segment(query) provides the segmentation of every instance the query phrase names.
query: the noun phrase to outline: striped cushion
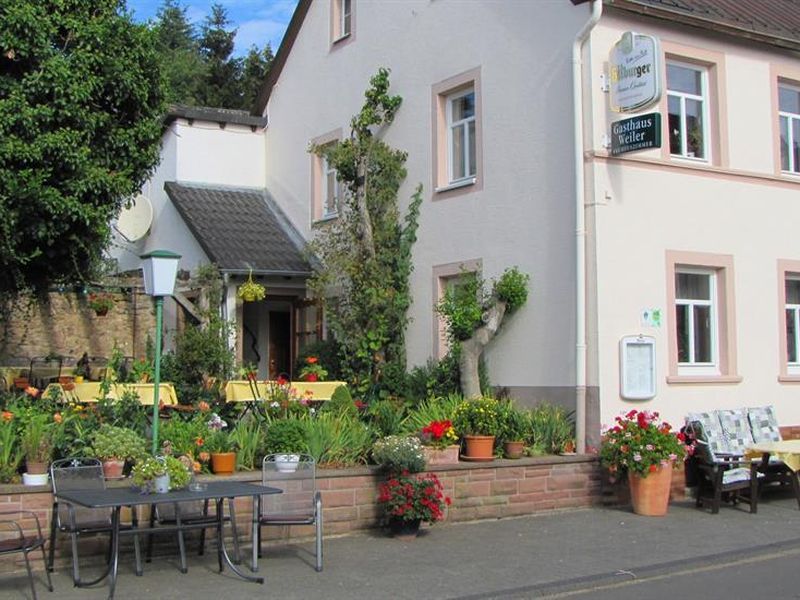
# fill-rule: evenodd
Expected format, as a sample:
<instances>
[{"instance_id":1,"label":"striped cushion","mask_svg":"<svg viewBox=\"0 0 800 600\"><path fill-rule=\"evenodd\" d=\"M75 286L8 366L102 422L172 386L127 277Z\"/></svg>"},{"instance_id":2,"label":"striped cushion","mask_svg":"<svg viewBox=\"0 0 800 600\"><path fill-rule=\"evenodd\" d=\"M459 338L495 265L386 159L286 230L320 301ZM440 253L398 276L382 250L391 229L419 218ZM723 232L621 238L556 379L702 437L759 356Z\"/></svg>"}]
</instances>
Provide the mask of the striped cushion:
<instances>
[{"instance_id":1,"label":"striped cushion","mask_svg":"<svg viewBox=\"0 0 800 600\"><path fill-rule=\"evenodd\" d=\"M748 417L754 441L758 443L781 441L781 436L773 406L768 406L748 408Z\"/></svg>"}]
</instances>

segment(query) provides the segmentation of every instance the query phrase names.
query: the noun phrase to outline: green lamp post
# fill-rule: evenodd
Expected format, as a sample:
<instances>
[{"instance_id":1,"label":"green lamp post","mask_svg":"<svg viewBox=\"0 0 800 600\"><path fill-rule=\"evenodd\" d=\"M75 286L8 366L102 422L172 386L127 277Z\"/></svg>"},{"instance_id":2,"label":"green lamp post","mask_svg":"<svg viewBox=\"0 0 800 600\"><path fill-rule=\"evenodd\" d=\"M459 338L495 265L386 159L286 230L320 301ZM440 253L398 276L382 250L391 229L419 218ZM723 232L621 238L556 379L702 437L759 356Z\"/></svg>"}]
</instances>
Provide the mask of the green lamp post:
<instances>
[{"instance_id":1,"label":"green lamp post","mask_svg":"<svg viewBox=\"0 0 800 600\"><path fill-rule=\"evenodd\" d=\"M146 294L154 297L156 310L156 337L154 363L154 386L152 436L152 452L155 456L158 452L159 398L162 336L162 317L164 296L171 296L173 293L180 255L166 250L155 250L141 256L145 291Z\"/></svg>"}]
</instances>

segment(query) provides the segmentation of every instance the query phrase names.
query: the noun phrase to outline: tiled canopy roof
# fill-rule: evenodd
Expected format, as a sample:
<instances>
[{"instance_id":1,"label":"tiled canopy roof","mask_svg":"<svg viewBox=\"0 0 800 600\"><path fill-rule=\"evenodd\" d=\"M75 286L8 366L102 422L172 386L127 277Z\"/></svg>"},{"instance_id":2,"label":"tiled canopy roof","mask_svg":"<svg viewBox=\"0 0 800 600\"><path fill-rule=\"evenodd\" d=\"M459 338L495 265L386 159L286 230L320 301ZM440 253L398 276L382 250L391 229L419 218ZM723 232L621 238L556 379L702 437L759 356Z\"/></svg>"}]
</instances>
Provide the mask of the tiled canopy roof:
<instances>
[{"instance_id":1,"label":"tiled canopy roof","mask_svg":"<svg viewBox=\"0 0 800 600\"><path fill-rule=\"evenodd\" d=\"M216 264L221 271L245 273L252 269L253 273L281 275L308 275L312 270L303 254L304 240L265 190L250 188L213 187L173 182L166 182L165 188L169 197L210 260Z\"/></svg>"},{"instance_id":2,"label":"tiled canopy roof","mask_svg":"<svg viewBox=\"0 0 800 600\"><path fill-rule=\"evenodd\" d=\"M609 6L662 18L713 29L739 36L757 38L767 43L793 48L800 46L800 0L605 0L605 4Z\"/></svg>"}]
</instances>

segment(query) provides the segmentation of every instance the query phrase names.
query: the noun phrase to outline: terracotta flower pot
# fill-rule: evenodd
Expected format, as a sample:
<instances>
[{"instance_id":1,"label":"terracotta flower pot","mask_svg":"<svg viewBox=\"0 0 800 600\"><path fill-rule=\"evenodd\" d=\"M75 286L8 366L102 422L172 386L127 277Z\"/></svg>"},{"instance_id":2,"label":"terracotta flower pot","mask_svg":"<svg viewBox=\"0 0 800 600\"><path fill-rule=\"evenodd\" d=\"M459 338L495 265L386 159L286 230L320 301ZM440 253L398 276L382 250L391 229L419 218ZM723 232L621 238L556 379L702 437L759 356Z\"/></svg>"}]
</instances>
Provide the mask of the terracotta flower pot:
<instances>
[{"instance_id":1,"label":"terracotta flower pot","mask_svg":"<svg viewBox=\"0 0 800 600\"><path fill-rule=\"evenodd\" d=\"M661 466L654 472L648 473L646 477L635 473L628 472L628 479L633 509L636 514L647 516L664 516L667 512L669 501L672 476L672 465L667 466Z\"/></svg>"},{"instance_id":2,"label":"terracotta flower pot","mask_svg":"<svg viewBox=\"0 0 800 600\"><path fill-rule=\"evenodd\" d=\"M48 470L48 462L26 461L26 469L27 473L34 475L35 474L46 474Z\"/></svg>"},{"instance_id":3,"label":"terracotta flower pot","mask_svg":"<svg viewBox=\"0 0 800 600\"><path fill-rule=\"evenodd\" d=\"M211 453L211 465L213 473L221 475L230 475L234 473L236 461L236 452L225 452L223 453Z\"/></svg>"},{"instance_id":4,"label":"terracotta flower pot","mask_svg":"<svg viewBox=\"0 0 800 600\"><path fill-rule=\"evenodd\" d=\"M465 453L460 457L464 460L469 461L491 461L494 459L493 448L495 436L464 435L465 445Z\"/></svg>"},{"instance_id":5,"label":"terracotta flower pot","mask_svg":"<svg viewBox=\"0 0 800 600\"><path fill-rule=\"evenodd\" d=\"M506 458L511 459L518 459L522 457L524 450L524 442L520 441L505 441L504 444L504 453Z\"/></svg>"},{"instance_id":6,"label":"terracotta flower pot","mask_svg":"<svg viewBox=\"0 0 800 600\"><path fill-rule=\"evenodd\" d=\"M104 460L102 464L105 479L121 479L123 476L123 471L125 463L124 460L111 459L109 460Z\"/></svg>"}]
</instances>

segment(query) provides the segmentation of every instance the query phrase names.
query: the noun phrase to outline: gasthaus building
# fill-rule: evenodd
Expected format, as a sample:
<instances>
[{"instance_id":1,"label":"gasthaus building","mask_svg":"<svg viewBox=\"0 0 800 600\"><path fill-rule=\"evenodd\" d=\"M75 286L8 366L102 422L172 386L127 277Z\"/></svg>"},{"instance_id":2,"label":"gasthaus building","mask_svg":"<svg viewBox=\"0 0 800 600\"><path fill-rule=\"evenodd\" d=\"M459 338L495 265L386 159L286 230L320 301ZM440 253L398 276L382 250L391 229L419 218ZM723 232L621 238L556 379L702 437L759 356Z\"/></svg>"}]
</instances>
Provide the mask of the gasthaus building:
<instances>
[{"instance_id":1,"label":"gasthaus building","mask_svg":"<svg viewBox=\"0 0 800 600\"><path fill-rule=\"evenodd\" d=\"M310 144L335 143L349 135L349 119L360 108L369 79L381 67L391 68L391 91L404 99L395 121L383 134L388 144L408 152L408 177L399 194L406 203L419 182L425 188L412 277L413 303L407 339L409 367L446 352L435 302L465 269L491 279L513 264L532 276L530 299L487 350L490 380L527 404L547 400L576 410L579 450L598 441L602 425L632 407L659 411L669 422L680 422L688 411L774 404L780 425L800 424L800 246L795 235L800 209L800 4L795 0L557 0L545 2L464 2L460 0L300 0L253 113L178 108L165 134L164 160L149 189L155 217L146 237L127 243L126 255L166 246L184 255L182 268L192 271L205 262L218 262L228 283L225 313L237 321L239 357L258 362L262 376L289 362L299 346L323 332L323 318L306 302L305 280L311 268L301 252L303 243L338 213L339 190L329 166L307 151ZM251 272L267 285L269 299L251 308L236 301L235 289Z\"/></svg>"}]
</instances>

